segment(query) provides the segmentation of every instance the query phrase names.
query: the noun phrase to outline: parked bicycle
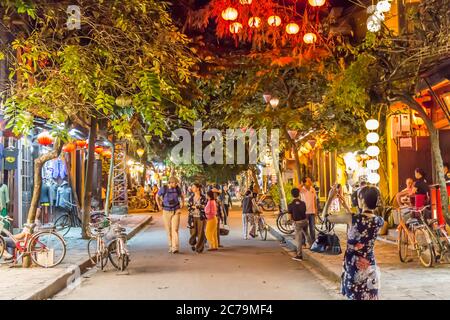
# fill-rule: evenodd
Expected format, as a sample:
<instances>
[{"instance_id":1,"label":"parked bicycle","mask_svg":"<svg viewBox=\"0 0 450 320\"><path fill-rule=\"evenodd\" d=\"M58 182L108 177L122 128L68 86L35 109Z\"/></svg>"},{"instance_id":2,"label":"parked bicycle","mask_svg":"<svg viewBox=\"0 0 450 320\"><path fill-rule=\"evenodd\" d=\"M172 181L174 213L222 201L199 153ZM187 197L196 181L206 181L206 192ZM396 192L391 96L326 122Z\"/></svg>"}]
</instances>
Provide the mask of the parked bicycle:
<instances>
[{"instance_id":1,"label":"parked bicycle","mask_svg":"<svg viewBox=\"0 0 450 320\"><path fill-rule=\"evenodd\" d=\"M15 264L26 255L30 256L31 260L34 264L44 268L51 268L59 265L64 260L66 253L66 244L62 236L56 231L54 226L41 226L37 232L33 234L34 225L30 225L30 233L25 235L25 240L17 239L8 229L4 228L5 222L13 222L12 218L0 216L0 259L3 255L5 249L6 251L6 242L2 234L6 235L10 239L14 242L15 246L13 256L12 263Z\"/></svg>"},{"instance_id":2,"label":"parked bicycle","mask_svg":"<svg viewBox=\"0 0 450 320\"><path fill-rule=\"evenodd\" d=\"M259 205L263 208L264 211L274 211L276 207L275 201L273 199L271 195L267 194L263 194L259 196L257 201Z\"/></svg>"},{"instance_id":3,"label":"parked bicycle","mask_svg":"<svg viewBox=\"0 0 450 320\"><path fill-rule=\"evenodd\" d=\"M76 228L82 226L82 223L77 213L78 206L76 204L70 203L71 209L62 215L57 218L54 223L56 230L64 236L66 236L69 232L72 227Z\"/></svg>"},{"instance_id":4,"label":"parked bicycle","mask_svg":"<svg viewBox=\"0 0 450 320\"><path fill-rule=\"evenodd\" d=\"M104 269L108 261L108 249L106 245L104 237L106 233L106 228L108 228L110 221L108 218L104 217L104 219L93 222L89 224L91 228L92 237L88 243L88 254L90 259L92 263L100 267L101 271Z\"/></svg>"},{"instance_id":5,"label":"parked bicycle","mask_svg":"<svg viewBox=\"0 0 450 320\"><path fill-rule=\"evenodd\" d=\"M267 240L267 236L269 227L266 223L264 218L262 214L260 213L255 213L254 216L254 222L256 226L258 232L262 240Z\"/></svg>"},{"instance_id":6,"label":"parked bicycle","mask_svg":"<svg viewBox=\"0 0 450 320\"><path fill-rule=\"evenodd\" d=\"M430 207L426 206L419 210L411 209L406 216L407 220L405 221L404 217L400 217L400 222L398 228L398 249L400 261L405 263L409 261L408 259L409 251L415 250L421 264L425 267L432 267L435 262L450 262L450 240L445 229L445 225L439 225L436 219L428 219L423 215Z\"/></svg>"},{"instance_id":7,"label":"parked bicycle","mask_svg":"<svg viewBox=\"0 0 450 320\"><path fill-rule=\"evenodd\" d=\"M114 267L120 271L125 271L128 266L130 261L130 257L129 252L127 246L127 238L126 229L122 227L118 224L114 224L113 228L115 235L115 239L108 246L108 253L109 259Z\"/></svg>"}]
</instances>

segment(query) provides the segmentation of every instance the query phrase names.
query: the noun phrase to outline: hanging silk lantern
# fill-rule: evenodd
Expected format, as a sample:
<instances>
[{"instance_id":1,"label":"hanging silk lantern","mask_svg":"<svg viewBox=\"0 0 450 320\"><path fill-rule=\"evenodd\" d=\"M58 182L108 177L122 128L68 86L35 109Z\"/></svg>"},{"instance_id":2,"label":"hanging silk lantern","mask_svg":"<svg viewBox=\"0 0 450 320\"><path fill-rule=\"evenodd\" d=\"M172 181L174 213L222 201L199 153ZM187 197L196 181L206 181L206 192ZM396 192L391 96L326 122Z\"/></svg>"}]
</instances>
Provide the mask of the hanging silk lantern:
<instances>
[{"instance_id":1,"label":"hanging silk lantern","mask_svg":"<svg viewBox=\"0 0 450 320\"><path fill-rule=\"evenodd\" d=\"M136 150L137 155L140 157L142 157L145 152L146 151L142 148L140 148Z\"/></svg>"},{"instance_id":2,"label":"hanging silk lantern","mask_svg":"<svg viewBox=\"0 0 450 320\"><path fill-rule=\"evenodd\" d=\"M240 0L240 3L243 5L250 5L252 2L252 0Z\"/></svg>"},{"instance_id":3,"label":"hanging silk lantern","mask_svg":"<svg viewBox=\"0 0 450 320\"><path fill-rule=\"evenodd\" d=\"M37 140L40 145L47 146L52 144L54 140L53 138L48 131L43 131L37 136Z\"/></svg>"},{"instance_id":4,"label":"hanging silk lantern","mask_svg":"<svg viewBox=\"0 0 450 320\"><path fill-rule=\"evenodd\" d=\"M308 0L309 4L314 7L319 7L324 5L325 4L325 0Z\"/></svg>"},{"instance_id":5,"label":"hanging silk lantern","mask_svg":"<svg viewBox=\"0 0 450 320\"><path fill-rule=\"evenodd\" d=\"M286 25L286 32L289 34L294 35L292 34L297 34L299 32L300 28L298 24L294 23L290 23Z\"/></svg>"},{"instance_id":6,"label":"hanging silk lantern","mask_svg":"<svg viewBox=\"0 0 450 320\"><path fill-rule=\"evenodd\" d=\"M100 146L96 146L95 149L95 153L100 154L102 153L104 149L102 149L104 148Z\"/></svg>"},{"instance_id":7,"label":"hanging silk lantern","mask_svg":"<svg viewBox=\"0 0 450 320\"><path fill-rule=\"evenodd\" d=\"M86 140L77 140L75 143L78 148L84 148L87 144Z\"/></svg>"},{"instance_id":8,"label":"hanging silk lantern","mask_svg":"<svg viewBox=\"0 0 450 320\"><path fill-rule=\"evenodd\" d=\"M236 34L240 32L243 27L241 23L237 22L235 22L230 25L230 31L231 33Z\"/></svg>"},{"instance_id":9,"label":"hanging silk lantern","mask_svg":"<svg viewBox=\"0 0 450 320\"><path fill-rule=\"evenodd\" d=\"M75 149L76 151L76 145L73 143L69 143L65 145L64 145L62 149L63 152L65 152L69 153L74 151Z\"/></svg>"},{"instance_id":10,"label":"hanging silk lantern","mask_svg":"<svg viewBox=\"0 0 450 320\"><path fill-rule=\"evenodd\" d=\"M312 44L316 42L317 38L317 36L313 33L306 33L303 38L303 41L307 44Z\"/></svg>"},{"instance_id":11,"label":"hanging silk lantern","mask_svg":"<svg viewBox=\"0 0 450 320\"><path fill-rule=\"evenodd\" d=\"M280 17L275 15L276 16L270 16L268 19L268 23L270 26L277 27L281 25L281 19Z\"/></svg>"},{"instance_id":12,"label":"hanging silk lantern","mask_svg":"<svg viewBox=\"0 0 450 320\"><path fill-rule=\"evenodd\" d=\"M232 21L236 20L238 16L238 12L235 8L229 7L223 11L222 12L222 18L227 21Z\"/></svg>"},{"instance_id":13,"label":"hanging silk lantern","mask_svg":"<svg viewBox=\"0 0 450 320\"><path fill-rule=\"evenodd\" d=\"M258 17L257 16L249 18L248 23L248 25L252 28L259 28L261 24L261 19Z\"/></svg>"}]
</instances>

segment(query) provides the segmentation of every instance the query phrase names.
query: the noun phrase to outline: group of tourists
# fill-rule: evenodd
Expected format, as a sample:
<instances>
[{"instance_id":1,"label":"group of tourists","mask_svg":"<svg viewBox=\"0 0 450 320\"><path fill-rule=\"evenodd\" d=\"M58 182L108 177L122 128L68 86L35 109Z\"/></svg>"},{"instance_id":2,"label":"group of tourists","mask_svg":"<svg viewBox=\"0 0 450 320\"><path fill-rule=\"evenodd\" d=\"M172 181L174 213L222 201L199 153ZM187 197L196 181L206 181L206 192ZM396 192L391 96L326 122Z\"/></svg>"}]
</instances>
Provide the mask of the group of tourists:
<instances>
[{"instance_id":1,"label":"group of tourists","mask_svg":"<svg viewBox=\"0 0 450 320\"><path fill-rule=\"evenodd\" d=\"M189 197L187 201L187 208L189 213L188 220L188 227L190 231L189 243L192 250L197 253L202 253L207 245L209 251L217 251L220 247L224 247L220 243L220 231L221 225L226 226L228 222L228 217L229 211L232 207L232 201L227 185L223 186L215 185L211 184L205 188L199 183L195 183L190 186L188 191ZM179 185L177 178L171 177L168 185L163 187L158 191L157 198L159 205L163 210L163 215L164 223L168 238L169 252L174 254L179 253L179 230L181 209L185 206L185 194Z\"/></svg>"}]
</instances>

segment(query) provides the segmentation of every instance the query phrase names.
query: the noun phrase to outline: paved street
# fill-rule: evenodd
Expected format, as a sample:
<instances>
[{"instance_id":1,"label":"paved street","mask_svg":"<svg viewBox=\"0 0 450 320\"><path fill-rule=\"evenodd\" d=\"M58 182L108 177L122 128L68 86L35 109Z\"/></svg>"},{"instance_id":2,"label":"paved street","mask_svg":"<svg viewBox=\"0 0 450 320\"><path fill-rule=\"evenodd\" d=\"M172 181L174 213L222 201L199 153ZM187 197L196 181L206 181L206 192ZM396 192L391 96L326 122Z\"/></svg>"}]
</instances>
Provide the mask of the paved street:
<instances>
[{"instance_id":1,"label":"paved street","mask_svg":"<svg viewBox=\"0 0 450 320\"><path fill-rule=\"evenodd\" d=\"M181 254L172 255L167 252L166 236L160 214L154 214L154 223L130 241L131 261L128 275L119 274L109 267L106 272L88 272L79 287L71 291L66 290L58 294L54 299L256 299L339 299L335 284L329 282L315 272L312 272L307 263L301 263L291 260L289 255L275 239L271 238L266 241L258 240L241 240L241 215L236 210L232 215L230 236L220 238L225 247L218 252L206 252L202 254L194 254L188 245L188 230L186 226L186 212L180 225Z\"/></svg>"}]
</instances>

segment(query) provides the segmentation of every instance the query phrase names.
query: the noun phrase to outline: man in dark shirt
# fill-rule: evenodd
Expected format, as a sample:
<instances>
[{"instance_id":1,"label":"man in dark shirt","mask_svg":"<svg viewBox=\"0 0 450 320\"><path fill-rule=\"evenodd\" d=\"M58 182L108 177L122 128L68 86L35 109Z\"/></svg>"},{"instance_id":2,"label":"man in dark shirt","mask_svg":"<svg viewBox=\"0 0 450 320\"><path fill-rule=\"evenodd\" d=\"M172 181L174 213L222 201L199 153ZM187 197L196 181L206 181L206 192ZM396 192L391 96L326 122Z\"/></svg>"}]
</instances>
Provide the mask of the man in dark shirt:
<instances>
[{"instance_id":1,"label":"man in dark shirt","mask_svg":"<svg viewBox=\"0 0 450 320\"><path fill-rule=\"evenodd\" d=\"M302 251L303 243L304 239L303 238L305 233L309 243L311 244L311 240L308 233L308 222L306 212L306 204L300 198L300 191L298 188L294 188L290 191L294 199L288 206L288 212L289 218L295 222L295 237L297 248L297 255L291 259L298 261L303 261Z\"/></svg>"}]
</instances>

